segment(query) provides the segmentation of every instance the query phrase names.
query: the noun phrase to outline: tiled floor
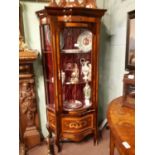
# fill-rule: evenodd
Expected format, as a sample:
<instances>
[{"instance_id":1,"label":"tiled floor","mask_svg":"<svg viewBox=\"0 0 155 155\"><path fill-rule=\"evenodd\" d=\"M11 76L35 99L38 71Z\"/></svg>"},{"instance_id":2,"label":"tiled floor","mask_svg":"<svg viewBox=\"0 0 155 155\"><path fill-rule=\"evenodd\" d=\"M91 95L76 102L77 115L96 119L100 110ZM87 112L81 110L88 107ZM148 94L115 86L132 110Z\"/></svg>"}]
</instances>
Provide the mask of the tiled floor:
<instances>
[{"instance_id":1,"label":"tiled floor","mask_svg":"<svg viewBox=\"0 0 155 155\"><path fill-rule=\"evenodd\" d=\"M62 146L62 150L59 154L57 151L57 149L55 146L55 154L58 155L109 155L109 130L105 129L102 132L98 145L94 146L92 138L87 138L83 141L78 143L70 142L64 142ZM28 151L27 155L48 155L47 146L46 144L41 144L43 145L37 146ZM115 155L119 155L116 149L115 151Z\"/></svg>"}]
</instances>

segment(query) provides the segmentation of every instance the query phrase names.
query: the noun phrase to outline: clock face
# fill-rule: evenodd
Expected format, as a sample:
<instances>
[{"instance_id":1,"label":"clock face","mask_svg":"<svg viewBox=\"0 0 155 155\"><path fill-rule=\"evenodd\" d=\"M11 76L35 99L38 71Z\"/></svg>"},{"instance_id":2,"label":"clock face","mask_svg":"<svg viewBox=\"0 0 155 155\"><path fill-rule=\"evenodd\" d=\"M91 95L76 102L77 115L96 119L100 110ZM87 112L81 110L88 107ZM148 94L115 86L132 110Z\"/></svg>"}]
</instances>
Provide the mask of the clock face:
<instances>
[{"instance_id":1,"label":"clock face","mask_svg":"<svg viewBox=\"0 0 155 155\"><path fill-rule=\"evenodd\" d=\"M90 52L92 49L92 33L89 31L84 31L84 32L80 34L77 40L77 42L79 49L83 52Z\"/></svg>"}]
</instances>

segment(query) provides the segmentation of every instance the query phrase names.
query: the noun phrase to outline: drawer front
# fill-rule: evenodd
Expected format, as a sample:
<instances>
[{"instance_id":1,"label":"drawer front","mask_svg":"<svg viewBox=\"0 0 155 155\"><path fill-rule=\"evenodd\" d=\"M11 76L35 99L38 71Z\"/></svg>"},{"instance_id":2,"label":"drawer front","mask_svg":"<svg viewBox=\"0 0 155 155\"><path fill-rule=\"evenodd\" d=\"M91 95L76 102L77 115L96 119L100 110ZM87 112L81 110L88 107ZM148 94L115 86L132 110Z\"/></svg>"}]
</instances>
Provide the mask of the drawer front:
<instances>
[{"instance_id":1,"label":"drawer front","mask_svg":"<svg viewBox=\"0 0 155 155\"><path fill-rule=\"evenodd\" d=\"M91 114L81 117L66 117L62 118L62 132L73 133L77 132L81 132L88 129L93 128L93 114Z\"/></svg>"},{"instance_id":2,"label":"drawer front","mask_svg":"<svg viewBox=\"0 0 155 155\"><path fill-rule=\"evenodd\" d=\"M56 121L55 116L52 112L48 111L47 113L48 117L48 122L50 127L54 129L55 129Z\"/></svg>"},{"instance_id":3,"label":"drawer front","mask_svg":"<svg viewBox=\"0 0 155 155\"><path fill-rule=\"evenodd\" d=\"M62 133L62 137L60 138L65 139L71 140L77 142L78 142L85 138L86 136L93 133L93 130L91 129L89 129L83 132L77 133L76 134L74 133L65 133L67 132Z\"/></svg>"}]
</instances>

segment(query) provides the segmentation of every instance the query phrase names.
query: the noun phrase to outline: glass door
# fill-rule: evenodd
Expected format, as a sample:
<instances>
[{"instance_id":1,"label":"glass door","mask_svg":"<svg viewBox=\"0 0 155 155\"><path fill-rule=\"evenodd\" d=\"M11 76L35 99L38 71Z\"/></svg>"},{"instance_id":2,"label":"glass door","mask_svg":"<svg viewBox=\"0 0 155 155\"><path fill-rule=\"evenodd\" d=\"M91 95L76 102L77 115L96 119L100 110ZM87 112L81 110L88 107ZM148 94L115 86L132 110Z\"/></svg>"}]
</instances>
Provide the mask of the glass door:
<instances>
[{"instance_id":1,"label":"glass door","mask_svg":"<svg viewBox=\"0 0 155 155\"><path fill-rule=\"evenodd\" d=\"M92 106L92 47L92 43L93 35L91 31L86 28L72 27L64 27L60 32L60 67L62 96L63 110L66 111L77 111L89 108Z\"/></svg>"}]
</instances>

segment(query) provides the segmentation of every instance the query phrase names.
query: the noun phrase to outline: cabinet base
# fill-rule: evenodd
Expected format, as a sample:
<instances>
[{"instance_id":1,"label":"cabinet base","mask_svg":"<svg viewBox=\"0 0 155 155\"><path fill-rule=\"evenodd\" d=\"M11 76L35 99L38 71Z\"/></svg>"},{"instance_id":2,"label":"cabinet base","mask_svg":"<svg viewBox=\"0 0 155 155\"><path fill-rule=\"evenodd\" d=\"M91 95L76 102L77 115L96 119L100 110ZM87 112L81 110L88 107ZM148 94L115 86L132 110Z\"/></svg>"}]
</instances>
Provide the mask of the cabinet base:
<instances>
[{"instance_id":1,"label":"cabinet base","mask_svg":"<svg viewBox=\"0 0 155 155\"><path fill-rule=\"evenodd\" d=\"M36 145L40 144L40 138L41 140L39 132L34 125L33 127L32 127L30 127L26 128L26 130L24 134L24 141L26 145L27 148L28 146L28 149L34 147Z\"/></svg>"}]
</instances>

